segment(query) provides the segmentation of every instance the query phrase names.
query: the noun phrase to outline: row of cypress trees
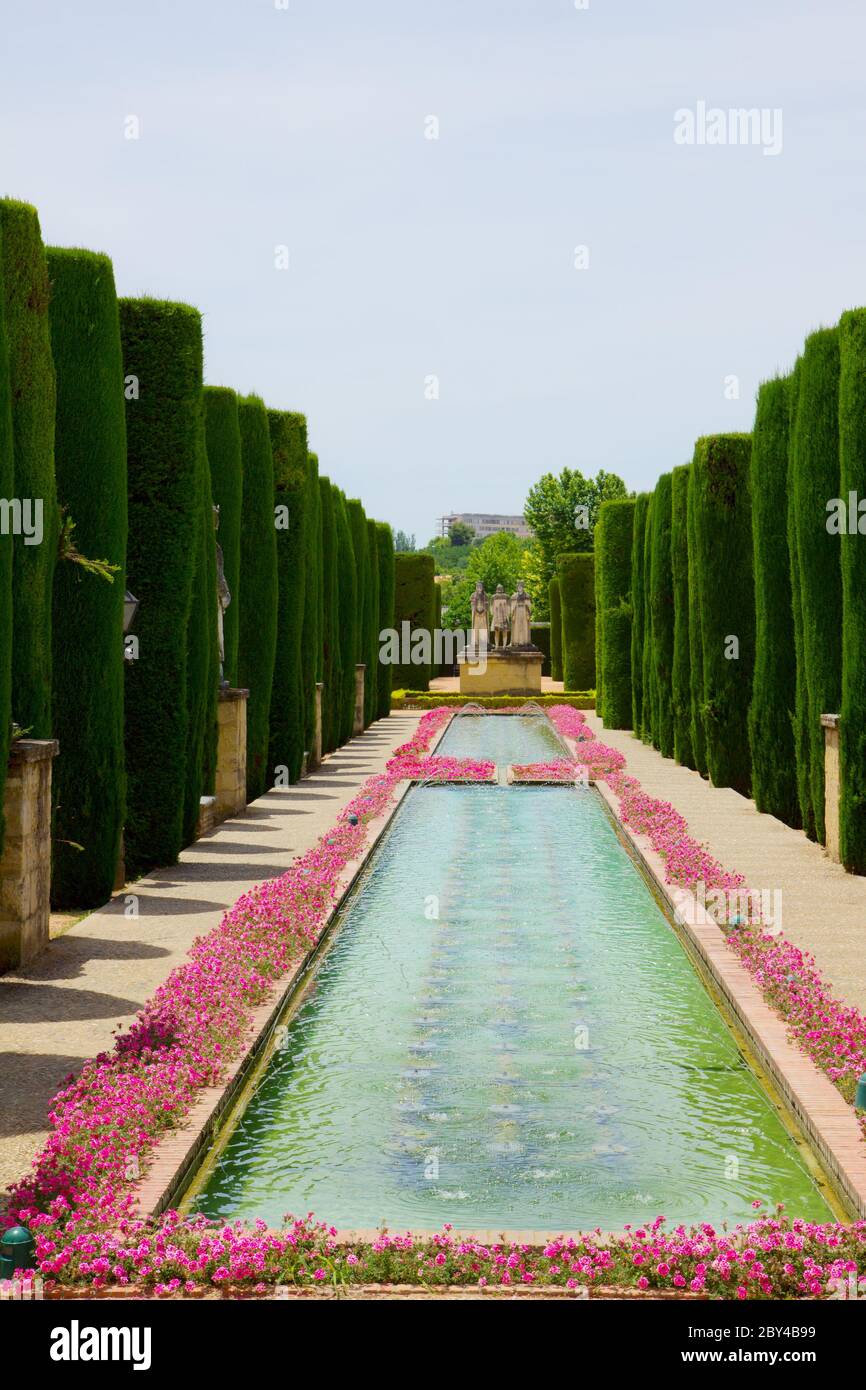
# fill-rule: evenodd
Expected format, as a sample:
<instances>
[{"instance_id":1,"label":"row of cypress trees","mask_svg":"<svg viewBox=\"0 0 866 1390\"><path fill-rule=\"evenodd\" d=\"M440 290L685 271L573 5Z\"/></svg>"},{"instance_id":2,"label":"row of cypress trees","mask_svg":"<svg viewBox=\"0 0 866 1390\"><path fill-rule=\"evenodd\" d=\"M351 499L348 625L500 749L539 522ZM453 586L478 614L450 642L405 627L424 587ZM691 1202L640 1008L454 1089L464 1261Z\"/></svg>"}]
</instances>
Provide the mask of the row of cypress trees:
<instances>
[{"instance_id":1,"label":"row of cypress trees","mask_svg":"<svg viewBox=\"0 0 866 1390\"><path fill-rule=\"evenodd\" d=\"M390 711L390 670L378 664L378 631L393 622L394 548L389 526L374 522L318 473L303 414L267 409L262 399L203 384L202 316L190 305L147 299L117 299L111 260L92 251L44 247L35 208L0 199L0 794L13 726L33 737L58 737L61 751L54 764L52 898L57 907L90 907L105 901L113 886L123 831L129 876L172 862L196 834L201 798L215 788L219 671L215 511L231 602L225 614L225 679L248 690L248 798L277 782L297 780L314 735L317 680L324 680L325 748L335 747L353 732L355 663L366 662L365 723ZM140 605L124 659L124 591L133 590ZM38 542L15 524L19 502L27 518L42 514Z\"/></svg>"},{"instance_id":2,"label":"row of cypress trees","mask_svg":"<svg viewBox=\"0 0 866 1390\"><path fill-rule=\"evenodd\" d=\"M866 626L866 538L860 529L859 501L866 495L866 309L844 313L838 326L810 333L791 373L764 382L758 391L753 433L709 436L697 441L692 462L660 477L653 493L634 498L630 575L621 596L611 591L614 503L603 504L596 530L596 586L601 615L599 629L603 663L600 711L606 723L620 727L613 705L609 653L630 655L630 725L643 739L719 784L753 796L758 807L820 841L826 841L823 714L840 712L840 836L842 861L853 871L866 873L866 658L862 634ZM631 617L629 639L617 626L617 597Z\"/></svg>"}]
</instances>

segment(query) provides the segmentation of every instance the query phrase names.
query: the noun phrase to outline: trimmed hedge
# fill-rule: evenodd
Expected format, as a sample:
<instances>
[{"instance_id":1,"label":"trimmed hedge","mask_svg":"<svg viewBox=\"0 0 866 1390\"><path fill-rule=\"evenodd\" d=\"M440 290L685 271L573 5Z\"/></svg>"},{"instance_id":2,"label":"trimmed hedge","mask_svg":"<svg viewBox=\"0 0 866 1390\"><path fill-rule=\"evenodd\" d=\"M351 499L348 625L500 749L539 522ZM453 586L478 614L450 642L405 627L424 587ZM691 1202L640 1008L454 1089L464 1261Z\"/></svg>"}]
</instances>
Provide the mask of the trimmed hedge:
<instances>
[{"instance_id":1,"label":"trimmed hedge","mask_svg":"<svg viewBox=\"0 0 866 1390\"><path fill-rule=\"evenodd\" d=\"M542 670L542 676L550 676L551 670L551 627L549 622L530 623L530 636L532 643L543 653Z\"/></svg>"},{"instance_id":2,"label":"trimmed hedge","mask_svg":"<svg viewBox=\"0 0 866 1390\"><path fill-rule=\"evenodd\" d=\"M631 600L632 614L630 663L631 667L632 702L631 726L637 736L642 736L644 713L643 656L645 636L645 602L643 578L643 558L647 516L651 494L641 493L635 499L631 564Z\"/></svg>"},{"instance_id":3,"label":"trimmed hedge","mask_svg":"<svg viewBox=\"0 0 866 1390\"><path fill-rule=\"evenodd\" d=\"M323 611L322 637L323 643L323 751L332 751L340 743L340 695L342 688L342 661L339 637L339 605L337 539L334 505L335 490L325 476L319 479L321 506L322 532Z\"/></svg>"},{"instance_id":4,"label":"trimmed hedge","mask_svg":"<svg viewBox=\"0 0 866 1390\"><path fill-rule=\"evenodd\" d=\"M704 686L703 681L703 632L699 588L697 538L695 518L696 487L693 464L689 471L687 494L687 548L689 583L688 596L691 705L690 729L692 752L695 767L705 778L708 774L703 717Z\"/></svg>"},{"instance_id":5,"label":"trimmed hedge","mask_svg":"<svg viewBox=\"0 0 866 1390\"><path fill-rule=\"evenodd\" d=\"M603 699L603 610L599 598L603 583L602 576L604 564L604 552L598 546L593 534L595 602L595 668L596 712L602 719Z\"/></svg>"},{"instance_id":6,"label":"trimmed hedge","mask_svg":"<svg viewBox=\"0 0 866 1390\"><path fill-rule=\"evenodd\" d=\"M12 607L13 628L11 718L36 739L52 737L51 683L52 677L52 588L59 538L59 515L56 498L54 454L56 391L49 322L49 275L36 209L24 203L0 198L0 231L3 248L2 269L14 454L14 497L42 505L42 541L25 545L25 535L16 535L13 542Z\"/></svg>"},{"instance_id":7,"label":"trimmed hedge","mask_svg":"<svg viewBox=\"0 0 866 1390\"><path fill-rule=\"evenodd\" d=\"M3 802L11 729L11 671L13 634L12 595L13 535L0 533L0 854L3 848L5 825ZM13 439L8 351L5 324L5 295L0 293L0 496L9 500L14 496ZM2 222L0 222L0 278L2 275ZM0 949L0 969L3 969L3 957ZM16 955L8 964L18 963Z\"/></svg>"},{"instance_id":8,"label":"trimmed hedge","mask_svg":"<svg viewBox=\"0 0 866 1390\"><path fill-rule=\"evenodd\" d=\"M358 591L357 570L346 498L341 489L333 488L335 531L337 540L338 634L341 652L341 686L339 698L339 732L338 741L341 745L351 739L354 721L356 672L355 667L359 650L358 619Z\"/></svg>"},{"instance_id":9,"label":"trimmed hedge","mask_svg":"<svg viewBox=\"0 0 866 1390\"><path fill-rule=\"evenodd\" d=\"M715 786L730 786L745 795L749 794L751 767L746 730L753 674L755 611L749 478L751 443L750 434L721 434L697 440L691 478L694 491L694 528L697 587L700 605L703 679L702 710L707 766ZM735 657L729 649L731 638L737 638L739 655Z\"/></svg>"},{"instance_id":10,"label":"trimmed hedge","mask_svg":"<svg viewBox=\"0 0 866 1390\"><path fill-rule=\"evenodd\" d=\"M827 501L840 495L839 422L839 330L823 329L807 337L797 375L798 402L791 442L794 523L797 537L803 660L807 695L808 737L810 748L810 787L815 839L824 844L824 731L820 722L821 713L839 711L841 700L841 677L842 585L839 537L827 532Z\"/></svg>"},{"instance_id":11,"label":"trimmed hedge","mask_svg":"<svg viewBox=\"0 0 866 1390\"><path fill-rule=\"evenodd\" d=\"M387 717L391 709L392 667L381 662L378 652L380 645L379 633L395 625L395 555L392 531L389 523L377 522L379 581L379 600L377 646L378 671L377 678L377 710L379 718Z\"/></svg>"},{"instance_id":12,"label":"trimmed hedge","mask_svg":"<svg viewBox=\"0 0 866 1390\"><path fill-rule=\"evenodd\" d=\"M656 672L653 651L652 577L651 570L655 500L655 493L651 493L648 500L643 539L642 577L643 631L642 660L643 715L640 735L643 741L652 744L656 742L657 721Z\"/></svg>"},{"instance_id":13,"label":"trimmed hedge","mask_svg":"<svg viewBox=\"0 0 866 1390\"><path fill-rule=\"evenodd\" d=\"M402 624L407 621L410 626L410 652L412 638L416 630L432 633L435 627L435 560L433 556L416 552L399 552L395 554L394 625L403 654ZM421 689L428 687L432 672L429 664L410 664L392 666L392 685L394 689L403 688Z\"/></svg>"},{"instance_id":14,"label":"trimmed hedge","mask_svg":"<svg viewBox=\"0 0 866 1390\"><path fill-rule=\"evenodd\" d=\"M107 256L79 249L48 248L46 254L51 283L50 324L57 388L55 464L58 501L74 524L73 542L84 556L106 560L118 568L110 583L70 562L59 564L54 579L52 725L61 750L52 771L52 903L59 908L88 908L106 903L114 887L125 808L123 627L127 533L127 453L120 326L112 264Z\"/></svg>"},{"instance_id":15,"label":"trimmed hedge","mask_svg":"<svg viewBox=\"0 0 866 1390\"><path fill-rule=\"evenodd\" d=\"M224 677L231 686L236 686L240 603L240 546L242 503L242 466L237 394L231 388L204 386L205 435L213 501L220 509L219 526L216 537L223 553L224 571L231 598L224 615Z\"/></svg>"},{"instance_id":16,"label":"trimmed hedge","mask_svg":"<svg viewBox=\"0 0 866 1390\"><path fill-rule=\"evenodd\" d=\"M182 846L188 734L187 689L187 642L196 555L202 380L202 338L200 313L189 305L148 299L120 299L119 304L124 373L135 380L126 390L128 498L127 583L140 602L133 632L138 644L138 658L127 663L125 687L125 751L127 774L127 808L125 854L128 876L135 877L157 865L174 864Z\"/></svg>"},{"instance_id":17,"label":"trimmed hedge","mask_svg":"<svg viewBox=\"0 0 866 1390\"><path fill-rule=\"evenodd\" d=\"M371 592L370 568L368 551L367 520L361 502L357 499L349 499L346 504L356 568L356 604L357 642L355 660L366 665L369 652L369 635L372 617L369 607ZM367 672L365 668L364 677L364 725L367 725L366 713L368 708L367 689Z\"/></svg>"},{"instance_id":18,"label":"trimmed hedge","mask_svg":"<svg viewBox=\"0 0 866 1390\"><path fill-rule=\"evenodd\" d=\"M672 489L670 473L663 473L657 480L653 500L650 569L650 605L652 617L653 688L654 710L653 742L664 757L672 757L674 750L674 731L672 689L674 636L674 614L671 529L672 519Z\"/></svg>"},{"instance_id":19,"label":"trimmed hedge","mask_svg":"<svg viewBox=\"0 0 866 1390\"><path fill-rule=\"evenodd\" d=\"M558 577L554 574L549 581L550 643L551 676L553 680L562 681L562 636L560 590Z\"/></svg>"},{"instance_id":20,"label":"trimmed hedge","mask_svg":"<svg viewBox=\"0 0 866 1390\"><path fill-rule=\"evenodd\" d=\"M793 726L796 694L796 659L787 528L780 525L782 510L787 514L789 431L789 378L778 378L765 382L758 390L751 456L751 483L755 609L755 665L748 723L752 770L751 789L758 810L775 816L794 827L802 824L798 797Z\"/></svg>"},{"instance_id":21,"label":"trimmed hedge","mask_svg":"<svg viewBox=\"0 0 866 1390\"><path fill-rule=\"evenodd\" d=\"M792 374L788 397L789 431L786 526L790 567L791 603L794 636L795 678L794 711L792 726L795 754L795 767L801 826L809 838L815 839L815 831L811 787L811 747L808 711L808 693L803 652L803 623L799 560L799 546L793 497L793 483L794 457L792 443L798 407L800 359L798 358Z\"/></svg>"},{"instance_id":22,"label":"trimmed hedge","mask_svg":"<svg viewBox=\"0 0 866 1390\"><path fill-rule=\"evenodd\" d=\"M196 840L201 809L201 796L213 794L216 778L217 710L219 678L217 577L216 573L216 535L209 467L206 449L204 411L202 403L198 431L197 474L196 556L188 634L187 685L188 738L183 836L185 845Z\"/></svg>"},{"instance_id":23,"label":"trimmed hedge","mask_svg":"<svg viewBox=\"0 0 866 1390\"><path fill-rule=\"evenodd\" d=\"M568 690L587 690L595 687L595 622L594 557L592 552L559 554L556 562L560 588L564 682Z\"/></svg>"},{"instance_id":24,"label":"trimmed hedge","mask_svg":"<svg viewBox=\"0 0 866 1390\"><path fill-rule=\"evenodd\" d=\"M597 644L596 657L597 679L596 709L607 728L632 728L631 653L631 566L635 509L635 498L608 500L601 505L594 533L596 605L602 635L600 655Z\"/></svg>"},{"instance_id":25,"label":"trimmed hedge","mask_svg":"<svg viewBox=\"0 0 866 1390\"><path fill-rule=\"evenodd\" d=\"M315 739L316 683L321 677L321 606L322 602L321 509L317 455L308 452L307 461L305 499L305 556L306 576L301 644L301 697L304 716L304 747L306 751L312 751Z\"/></svg>"},{"instance_id":26,"label":"trimmed hedge","mask_svg":"<svg viewBox=\"0 0 866 1390\"><path fill-rule=\"evenodd\" d=\"M860 517L857 532L842 533L840 539L843 601L840 745L841 794L840 799L840 843L842 863L856 873L866 873L866 649L866 567L863 554L864 539L858 528L866 522ZM839 434L841 475L839 497L846 500L853 491L861 501L866 495L866 310L859 309L842 314L839 329L840 351Z\"/></svg>"},{"instance_id":27,"label":"trimmed hedge","mask_svg":"<svg viewBox=\"0 0 866 1390\"><path fill-rule=\"evenodd\" d=\"M278 592L273 459L266 406L259 397L252 395L238 399L243 474L238 675L239 687L249 689L247 712L247 797L250 802L263 794L269 783L269 722L277 637Z\"/></svg>"},{"instance_id":28,"label":"trimmed hedge","mask_svg":"<svg viewBox=\"0 0 866 1390\"><path fill-rule=\"evenodd\" d=\"M672 703L674 758L683 765L694 769L695 764L692 747L691 718L692 709L689 628L688 514L689 464L673 468L671 476L672 507L671 528L671 563L674 615L672 670Z\"/></svg>"},{"instance_id":29,"label":"trimmed hedge","mask_svg":"<svg viewBox=\"0 0 866 1390\"><path fill-rule=\"evenodd\" d=\"M271 786L284 768L291 784L300 779L305 748L306 720L305 693L302 675L302 643L307 583L316 584L315 570L307 574L306 506L308 486L308 456L307 421L303 414L269 409L267 413L274 468L275 528L278 589L277 632L269 721L269 757L267 785Z\"/></svg>"},{"instance_id":30,"label":"trimmed hedge","mask_svg":"<svg viewBox=\"0 0 866 1390\"><path fill-rule=\"evenodd\" d=\"M379 629L379 595L380 591L378 537L377 524L374 520L367 518L367 546L369 570L369 584L366 597L365 617L366 629L365 717L365 725L369 726L378 716L378 689L379 663L378 659L379 647L378 635Z\"/></svg>"}]
</instances>

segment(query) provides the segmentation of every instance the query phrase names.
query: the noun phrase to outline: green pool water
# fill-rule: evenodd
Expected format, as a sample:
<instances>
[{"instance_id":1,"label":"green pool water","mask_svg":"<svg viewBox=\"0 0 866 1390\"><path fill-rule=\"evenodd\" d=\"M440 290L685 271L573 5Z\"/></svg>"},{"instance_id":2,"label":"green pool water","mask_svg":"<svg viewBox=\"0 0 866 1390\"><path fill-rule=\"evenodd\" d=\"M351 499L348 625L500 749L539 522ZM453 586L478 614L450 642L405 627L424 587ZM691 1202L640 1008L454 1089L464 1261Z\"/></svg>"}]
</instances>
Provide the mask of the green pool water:
<instances>
[{"instance_id":1,"label":"green pool water","mask_svg":"<svg viewBox=\"0 0 866 1390\"><path fill-rule=\"evenodd\" d=\"M514 1229L616 1229L663 1213L674 1223L753 1218L752 1201L785 1202L789 1214L825 1221L833 1216L795 1144L748 1066L591 788L431 786L411 790L342 920L313 982L194 1204L211 1217L279 1220L309 1212L341 1227L397 1226ZM547 722L507 717L457 720L441 750L514 762L556 755Z\"/></svg>"}]
</instances>

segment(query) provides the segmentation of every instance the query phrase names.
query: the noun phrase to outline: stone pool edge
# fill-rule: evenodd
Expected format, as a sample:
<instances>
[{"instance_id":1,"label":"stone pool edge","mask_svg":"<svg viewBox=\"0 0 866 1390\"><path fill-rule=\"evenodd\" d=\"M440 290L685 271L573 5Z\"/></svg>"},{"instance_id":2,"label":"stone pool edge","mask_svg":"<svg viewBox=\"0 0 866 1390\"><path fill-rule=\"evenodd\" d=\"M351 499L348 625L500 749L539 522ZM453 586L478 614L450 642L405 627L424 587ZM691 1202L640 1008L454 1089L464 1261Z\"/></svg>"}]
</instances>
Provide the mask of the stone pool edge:
<instances>
[{"instance_id":1,"label":"stone pool edge","mask_svg":"<svg viewBox=\"0 0 866 1390\"><path fill-rule=\"evenodd\" d=\"M671 885L666 882L664 860L653 848L648 837L634 832L620 817L618 798L604 781L598 780L595 788L625 839L716 988L810 1144L815 1149L830 1178L858 1217L866 1219L866 1149L854 1110L806 1054L790 1041L784 1019L768 1004L747 970L729 948L723 932L716 924L694 924L683 920L677 909Z\"/></svg>"}]
</instances>

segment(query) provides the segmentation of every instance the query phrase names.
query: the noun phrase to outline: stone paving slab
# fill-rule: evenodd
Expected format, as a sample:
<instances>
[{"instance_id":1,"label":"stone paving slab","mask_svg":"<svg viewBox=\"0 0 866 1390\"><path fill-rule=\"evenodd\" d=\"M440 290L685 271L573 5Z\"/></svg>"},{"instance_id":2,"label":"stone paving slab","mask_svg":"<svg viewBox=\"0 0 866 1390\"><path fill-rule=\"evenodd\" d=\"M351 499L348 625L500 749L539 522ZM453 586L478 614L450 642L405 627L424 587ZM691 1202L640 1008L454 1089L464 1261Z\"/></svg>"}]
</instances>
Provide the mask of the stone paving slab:
<instances>
[{"instance_id":1,"label":"stone paving slab","mask_svg":"<svg viewBox=\"0 0 866 1390\"><path fill-rule=\"evenodd\" d=\"M752 890L782 890L782 934L797 946L812 953L821 972L839 999L866 1012L866 877L852 875L830 860L823 848L774 817L759 812L751 800L728 788L715 788L697 773L663 757L628 731L607 729L591 710L585 714L594 735L626 756L626 770L638 779L648 794L670 802L686 819L693 837L704 843L725 868L741 873Z\"/></svg>"},{"instance_id":2,"label":"stone paving slab","mask_svg":"<svg viewBox=\"0 0 866 1390\"><path fill-rule=\"evenodd\" d=\"M314 774L290 788L274 789L184 851L177 865L157 870L124 889L103 908L80 920L60 937L27 970L0 978L0 1191L24 1173L47 1135L46 1108L66 1077L97 1052L112 1048L116 1028L128 1025L145 1002L186 955L193 940L217 925L226 909L255 884L280 875L325 832L368 777L383 770L395 747L412 737L420 715L414 711L395 711L328 757ZM138 917L125 915L131 894L138 900Z\"/></svg>"}]
</instances>

